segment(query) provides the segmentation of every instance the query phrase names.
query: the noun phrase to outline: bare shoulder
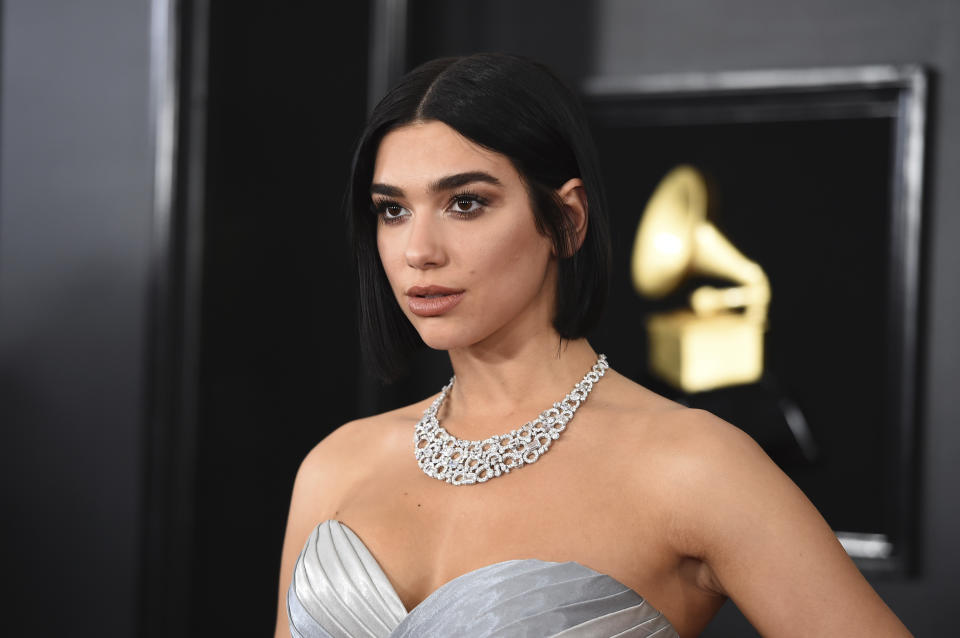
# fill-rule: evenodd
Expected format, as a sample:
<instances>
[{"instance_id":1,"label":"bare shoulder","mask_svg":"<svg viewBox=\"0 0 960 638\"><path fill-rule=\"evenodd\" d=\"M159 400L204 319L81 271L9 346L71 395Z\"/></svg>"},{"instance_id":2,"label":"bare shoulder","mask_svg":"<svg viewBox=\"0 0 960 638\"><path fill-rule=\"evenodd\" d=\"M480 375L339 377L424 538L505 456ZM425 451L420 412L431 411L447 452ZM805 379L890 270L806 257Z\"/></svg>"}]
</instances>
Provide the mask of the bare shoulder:
<instances>
[{"instance_id":1,"label":"bare shoulder","mask_svg":"<svg viewBox=\"0 0 960 638\"><path fill-rule=\"evenodd\" d=\"M654 511L663 512L670 526L665 532L678 553L691 556L703 556L715 538L716 527L712 517L724 517L735 508L744 508L745 512L758 501L759 492L778 485L781 492L805 498L752 438L734 425L705 410L690 408L659 395L620 375L616 375L603 396L609 422L615 424L617 448L638 489L637 497L655 506ZM750 512L759 517L765 513Z\"/></svg>"},{"instance_id":2,"label":"bare shoulder","mask_svg":"<svg viewBox=\"0 0 960 638\"><path fill-rule=\"evenodd\" d=\"M661 397L661 401L651 402L657 407L639 412L633 420L635 436L643 438L635 444L643 447L645 460L655 475L656 498L663 505L669 504L670 519L673 525L670 535L679 553L700 557L706 555L718 540L717 530L728 527L731 515L753 525L763 525L766 517L776 515L769 507L775 502L785 506L787 500L820 519L803 494L752 438L736 426L705 410L686 407Z\"/></svg>"},{"instance_id":3,"label":"bare shoulder","mask_svg":"<svg viewBox=\"0 0 960 638\"><path fill-rule=\"evenodd\" d=\"M611 379L603 394L598 396L599 408L607 412L609 420L619 429L618 435L630 438L666 462L681 467L692 463L701 466L706 459L734 463L739 455L766 456L753 440L740 429L707 411L688 407L656 393L620 374L610 371Z\"/></svg>"},{"instance_id":4,"label":"bare shoulder","mask_svg":"<svg viewBox=\"0 0 960 638\"><path fill-rule=\"evenodd\" d=\"M360 478L359 473L370 467L370 463L356 464L357 456L362 452L366 458L379 453L385 454L396 449L400 438L405 442L410 436L410 423L418 420L433 397L429 397L417 403L379 414L350 421L336 428L312 448L303 459L297 474L297 482L318 485L322 484L329 489L334 487L333 482L345 485Z\"/></svg>"},{"instance_id":5,"label":"bare shoulder","mask_svg":"<svg viewBox=\"0 0 960 638\"><path fill-rule=\"evenodd\" d=\"M701 559L716 551L725 551L740 538L741 525L754 529L766 527L778 517L783 508L802 511L819 525L823 521L801 491L752 438L734 425L705 410L684 408L670 412L655 425L658 452L656 466L661 477L660 494L671 507L671 537L678 552Z\"/></svg>"},{"instance_id":6,"label":"bare shoulder","mask_svg":"<svg viewBox=\"0 0 960 638\"><path fill-rule=\"evenodd\" d=\"M295 542L301 542L315 525L329 518L334 518L340 504L348 497L352 488L365 478L372 468L379 466L375 458L401 448L410 436L409 424L412 416L421 413L429 398L421 402L387 412L347 422L329 433L306 454L298 468L292 492L288 522L288 534L293 533ZM365 462L358 462L362 453Z\"/></svg>"},{"instance_id":7,"label":"bare shoulder","mask_svg":"<svg viewBox=\"0 0 960 638\"><path fill-rule=\"evenodd\" d=\"M705 568L702 586L731 598L762 635L777 636L809 635L882 636L909 636L908 632L859 573L818 511L787 475L783 473L755 441L738 428L711 413L644 396L643 392L624 388L625 415L631 401L645 400L646 409L636 409L632 417L621 416L619 427L631 433L630 446L644 457L641 463L633 463L644 471L645 506L664 513L664 536L678 555L700 559Z\"/></svg>"},{"instance_id":8,"label":"bare shoulder","mask_svg":"<svg viewBox=\"0 0 960 638\"><path fill-rule=\"evenodd\" d=\"M662 457L668 470L694 479L706 479L710 481L726 476L734 470L746 467L756 469L779 470L762 449L751 437L734 425L705 410L683 407L666 412L653 426L656 430L656 439L661 447Z\"/></svg>"},{"instance_id":9,"label":"bare shoulder","mask_svg":"<svg viewBox=\"0 0 960 638\"><path fill-rule=\"evenodd\" d=\"M330 518L335 518L339 503L349 494L350 490L377 463L359 463L358 456L362 453L369 461L369 455L383 454L403 436L409 437L409 425L412 414L415 421L431 399L426 399L419 403L392 411L348 422L338 427L327 435L306 454L298 469L293 487L281 555L277 616L275 636L288 635L285 605L285 596L291 581L297 559L306 541L318 524Z\"/></svg>"},{"instance_id":10,"label":"bare shoulder","mask_svg":"<svg viewBox=\"0 0 960 638\"><path fill-rule=\"evenodd\" d=\"M690 470L696 468L719 469L718 464L736 465L748 457L754 461L764 463L769 461L759 446L746 434L734 425L705 410L688 407L660 395L617 373L613 373L609 386L601 397L601 408L609 412L612 422L616 423L621 435L632 438L667 464L679 470Z\"/></svg>"}]
</instances>

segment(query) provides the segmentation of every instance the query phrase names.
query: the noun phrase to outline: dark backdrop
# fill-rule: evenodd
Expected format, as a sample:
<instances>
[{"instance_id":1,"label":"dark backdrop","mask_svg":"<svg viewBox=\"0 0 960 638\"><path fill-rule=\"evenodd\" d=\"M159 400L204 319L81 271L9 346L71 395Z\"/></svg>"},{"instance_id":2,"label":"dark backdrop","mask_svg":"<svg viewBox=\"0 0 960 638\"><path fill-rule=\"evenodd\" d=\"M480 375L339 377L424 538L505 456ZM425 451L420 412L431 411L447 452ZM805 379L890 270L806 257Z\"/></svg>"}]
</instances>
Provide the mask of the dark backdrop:
<instances>
[{"instance_id":1,"label":"dark backdrop","mask_svg":"<svg viewBox=\"0 0 960 638\"><path fill-rule=\"evenodd\" d=\"M4 593L2 630L6 634L131 636L136 628L140 544L143 408L147 379L145 352L153 168L149 130L149 2L2 1L0 96L0 519L0 561Z\"/></svg>"},{"instance_id":2,"label":"dark backdrop","mask_svg":"<svg viewBox=\"0 0 960 638\"><path fill-rule=\"evenodd\" d=\"M272 631L279 572L279 554L294 473L301 458L331 429L355 417L358 367L355 321L355 287L341 210L353 141L365 118L368 8L362 3L257 3L213 2L210 13L203 283L198 418L193 619L195 635L266 635Z\"/></svg>"}]
</instances>

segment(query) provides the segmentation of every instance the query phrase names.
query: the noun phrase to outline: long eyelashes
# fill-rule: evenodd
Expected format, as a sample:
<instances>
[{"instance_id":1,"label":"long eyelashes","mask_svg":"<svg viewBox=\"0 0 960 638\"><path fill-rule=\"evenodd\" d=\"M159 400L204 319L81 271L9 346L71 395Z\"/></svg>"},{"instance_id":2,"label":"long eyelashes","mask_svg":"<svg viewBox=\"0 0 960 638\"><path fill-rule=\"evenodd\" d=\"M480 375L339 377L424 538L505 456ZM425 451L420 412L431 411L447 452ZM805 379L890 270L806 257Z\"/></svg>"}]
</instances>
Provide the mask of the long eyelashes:
<instances>
[{"instance_id":1,"label":"long eyelashes","mask_svg":"<svg viewBox=\"0 0 960 638\"><path fill-rule=\"evenodd\" d=\"M481 214L489 203L487 199L475 193L467 192L462 192L452 195L444 210L457 218L466 219L473 218ZM410 212L400 202L391 199L378 197L373 200L371 210L386 224L400 223Z\"/></svg>"},{"instance_id":2,"label":"long eyelashes","mask_svg":"<svg viewBox=\"0 0 960 638\"><path fill-rule=\"evenodd\" d=\"M447 207L448 211L457 216L463 218L470 218L475 217L481 213L489 203L487 199L477 194L468 192L463 192L454 195L451 199Z\"/></svg>"},{"instance_id":3,"label":"long eyelashes","mask_svg":"<svg viewBox=\"0 0 960 638\"><path fill-rule=\"evenodd\" d=\"M372 211L380 217L384 223L396 223L403 215L406 209L398 202L384 198L375 198L372 204Z\"/></svg>"}]
</instances>

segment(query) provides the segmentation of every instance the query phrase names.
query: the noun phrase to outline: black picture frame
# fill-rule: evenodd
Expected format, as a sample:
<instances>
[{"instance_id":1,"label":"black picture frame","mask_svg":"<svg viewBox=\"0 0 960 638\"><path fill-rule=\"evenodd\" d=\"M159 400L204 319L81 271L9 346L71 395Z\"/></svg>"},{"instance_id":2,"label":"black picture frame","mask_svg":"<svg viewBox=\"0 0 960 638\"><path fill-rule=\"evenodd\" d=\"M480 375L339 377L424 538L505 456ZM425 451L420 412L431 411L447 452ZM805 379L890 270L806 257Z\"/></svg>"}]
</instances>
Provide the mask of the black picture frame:
<instances>
[{"instance_id":1,"label":"black picture frame","mask_svg":"<svg viewBox=\"0 0 960 638\"><path fill-rule=\"evenodd\" d=\"M915 570L918 503L916 451L920 415L918 369L925 141L929 73L920 66L867 66L853 67L588 78L582 87L584 103L591 119L610 191L616 270L609 321L599 327L591 341L619 353L632 343L643 350L635 334L651 304L640 301L629 285L629 252L639 214L655 183L671 165L689 161L705 163L720 192L731 183L726 204L759 211L719 225L747 255L764 253L780 274L773 278L773 309L783 294L821 254L835 254L834 272L844 272L841 265L866 264L852 288L825 283L825 305L818 314L845 318L823 331L836 340L817 366L792 365L789 345L781 347L780 378L766 376L755 394L719 393L721 406L737 406L733 415L757 414L757 396L794 406L832 392L834 407L842 402L848 414L865 415L839 423L813 423L833 433L844 432L824 461L799 469L773 455L827 517L846 521L834 526L844 547L865 572L905 575ZM824 231L824 218L789 206L818 192L824 201L844 202L850 214L834 213L834 228ZM795 316L773 315L775 331L801 328L818 315L801 310L819 304L815 295L806 295ZM773 223L750 197L760 193L782 203L783 217ZM818 370L830 371L832 366L843 368L830 388L817 387ZM630 376L659 388L643 366L637 365ZM858 500L845 509L862 514L849 518L835 499ZM793 254L794 263L777 262L783 254ZM862 469L871 473L867 479L851 476ZM820 410L819 421L829 421L829 410ZM860 499L867 483L875 494ZM613 361L614 366L624 371L624 361Z\"/></svg>"}]
</instances>

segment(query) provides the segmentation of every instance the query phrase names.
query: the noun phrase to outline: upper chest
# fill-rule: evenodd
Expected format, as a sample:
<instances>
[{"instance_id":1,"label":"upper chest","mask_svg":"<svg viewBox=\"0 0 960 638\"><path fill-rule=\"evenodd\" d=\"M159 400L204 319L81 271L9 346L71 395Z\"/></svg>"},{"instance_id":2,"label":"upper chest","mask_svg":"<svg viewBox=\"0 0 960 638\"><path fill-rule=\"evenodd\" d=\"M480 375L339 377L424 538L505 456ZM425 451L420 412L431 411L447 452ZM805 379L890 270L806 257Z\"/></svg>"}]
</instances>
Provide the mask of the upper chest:
<instances>
[{"instance_id":1,"label":"upper chest","mask_svg":"<svg viewBox=\"0 0 960 638\"><path fill-rule=\"evenodd\" d=\"M536 462L480 485L454 486L426 476L416 465L411 444L380 458L375 469L346 487L329 516L345 523L360 537L382 567L408 610L450 579L490 564L517 558L532 558L557 562L574 561L607 575L652 598L651 590L678 577L681 559L671 548L664 532L669 515L644 496L657 490L655 478L644 475L643 454L629 455L616 437L566 435Z\"/></svg>"}]
</instances>

